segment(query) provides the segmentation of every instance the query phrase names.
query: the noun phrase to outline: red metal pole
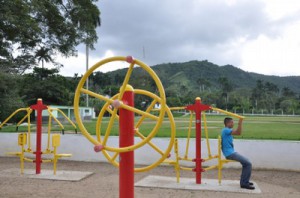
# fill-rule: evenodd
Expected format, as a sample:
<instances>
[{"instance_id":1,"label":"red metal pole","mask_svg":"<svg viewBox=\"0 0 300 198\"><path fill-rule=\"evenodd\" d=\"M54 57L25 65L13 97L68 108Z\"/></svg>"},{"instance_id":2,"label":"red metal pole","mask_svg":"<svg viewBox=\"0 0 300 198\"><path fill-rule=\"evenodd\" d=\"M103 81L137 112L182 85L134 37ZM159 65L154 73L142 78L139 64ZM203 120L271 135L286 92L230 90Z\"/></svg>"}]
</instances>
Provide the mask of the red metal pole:
<instances>
[{"instance_id":1,"label":"red metal pole","mask_svg":"<svg viewBox=\"0 0 300 198\"><path fill-rule=\"evenodd\" d=\"M189 105L185 108L188 110L192 110L195 112L196 118L196 149L196 156L194 160L195 164L194 172L196 173L196 184L201 184L201 173L205 171L202 168L201 148L201 112L206 110L210 109L210 106L202 104L201 101L201 100L198 96L195 100L195 104L191 105Z\"/></svg>"},{"instance_id":2,"label":"red metal pole","mask_svg":"<svg viewBox=\"0 0 300 198\"><path fill-rule=\"evenodd\" d=\"M45 109L47 109L47 106L43 105L42 99L38 99L37 102L37 104L31 106L30 108L35 110L37 111L36 130L36 150L34 153L36 156L35 162L36 164L36 174L40 174L41 170L41 165L42 161L41 157L42 153L41 149L42 137L42 111Z\"/></svg>"},{"instance_id":3,"label":"red metal pole","mask_svg":"<svg viewBox=\"0 0 300 198\"><path fill-rule=\"evenodd\" d=\"M201 111L199 108L200 102L201 101L196 99L195 102L196 107L195 111L196 119L196 159L195 157L196 168L195 173L196 171L196 184L201 184L201 180L202 166L201 149Z\"/></svg>"},{"instance_id":4,"label":"red metal pole","mask_svg":"<svg viewBox=\"0 0 300 198\"><path fill-rule=\"evenodd\" d=\"M120 153L119 171L119 198L134 198L134 151ZM119 144L120 148L123 147L130 146L134 144L134 112L125 109L119 108L119 128L120 132L119 136ZM122 100L124 104L134 107L134 92L133 88L128 84L124 93Z\"/></svg>"}]
</instances>

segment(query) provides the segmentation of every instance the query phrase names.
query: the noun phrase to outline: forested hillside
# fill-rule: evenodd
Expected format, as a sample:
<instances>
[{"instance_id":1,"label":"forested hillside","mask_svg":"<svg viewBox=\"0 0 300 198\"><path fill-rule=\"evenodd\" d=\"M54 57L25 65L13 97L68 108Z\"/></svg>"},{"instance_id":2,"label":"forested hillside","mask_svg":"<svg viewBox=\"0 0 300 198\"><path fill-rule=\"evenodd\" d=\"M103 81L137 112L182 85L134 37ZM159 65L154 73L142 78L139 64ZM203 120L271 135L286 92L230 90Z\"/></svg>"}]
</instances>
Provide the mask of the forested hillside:
<instances>
[{"instance_id":1,"label":"forested hillside","mask_svg":"<svg viewBox=\"0 0 300 198\"><path fill-rule=\"evenodd\" d=\"M226 109L249 112L261 112L262 110L266 113L282 113L283 110L286 113L291 113L299 112L300 82L300 76L283 77L263 75L255 73L246 72L231 65L221 66L205 61L191 61L183 63L169 63L152 66L152 68L157 74L163 83L168 101L169 106L180 106L191 103L195 97L200 96L204 102ZM138 68L133 72L133 77L130 83L139 88L143 84L148 84L148 88L153 83L148 77L145 72ZM125 75L126 69L122 69L105 74L109 78L113 81ZM141 80L146 82L141 84Z\"/></svg>"},{"instance_id":2,"label":"forested hillside","mask_svg":"<svg viewBox=\"0 0 300 198\"><path fill-rule=\"evenodd\" d=\"M227 110L232 111L252 113L295 114L300 114L300 76L286 77L270 76L246 72L231 65L223 66L219 66L207 61L191 61L183 63L171 63L152 66L153 70L157 73L163 84L169 106L183 106L192 103L196 97L200 96L203 102ZM45 104L60 105L73 105L73 99L75 90L80 78L76 73L74 77L66 77L59 75L58 69L50 69L35 67L32 73L20 75L0 72L0 121L4 119L15 110L22 107L26 107L35 103L37 98L42 98ZM124 78L127 69L122 69L107 73L95 72L89 77L89 89L97 93L112 96L118 92ZM135 68L133 72L129 83L135 88L144 89L156 93L156 85L146 71L140 68ZM89 98L89 106L94 106L97 112L102 108L103 102L93 98ZM85 97L81 97L81 105L86 105ZM136 104L141 105L143 99L139 98Z\"/></svg>"}]
</instances>

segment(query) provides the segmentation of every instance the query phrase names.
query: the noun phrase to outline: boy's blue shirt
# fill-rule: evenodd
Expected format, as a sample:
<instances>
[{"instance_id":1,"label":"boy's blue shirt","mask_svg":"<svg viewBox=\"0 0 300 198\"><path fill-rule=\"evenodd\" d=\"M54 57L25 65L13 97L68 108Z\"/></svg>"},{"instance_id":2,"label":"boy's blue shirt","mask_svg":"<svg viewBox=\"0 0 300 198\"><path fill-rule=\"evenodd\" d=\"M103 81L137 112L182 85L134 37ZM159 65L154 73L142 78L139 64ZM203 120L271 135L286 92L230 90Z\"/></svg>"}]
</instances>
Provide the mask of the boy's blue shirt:
<instances>
[{"instance_id":1,"label":"boy's blue shirt","mask_svg":"<svg viewBox=\"0 0 300 198\"><path fill-rule=\"evenodd\" d=\"M233 142L233 138L232 133L231 135L233 129L226 127L222 129L222 135L221 133L222 139L222 151L225 157L227 157L235 152L234 149Z\"/></svg>"}]
</instances>

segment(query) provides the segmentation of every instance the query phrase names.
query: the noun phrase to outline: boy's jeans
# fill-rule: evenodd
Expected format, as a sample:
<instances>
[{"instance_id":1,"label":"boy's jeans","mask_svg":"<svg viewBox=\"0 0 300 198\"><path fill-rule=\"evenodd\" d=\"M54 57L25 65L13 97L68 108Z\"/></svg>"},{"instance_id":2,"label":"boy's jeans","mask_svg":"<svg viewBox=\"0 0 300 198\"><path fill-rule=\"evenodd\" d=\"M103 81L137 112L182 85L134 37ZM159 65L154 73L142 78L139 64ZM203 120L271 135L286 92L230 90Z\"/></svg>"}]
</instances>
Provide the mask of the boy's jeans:
<instances>
[{"instance_id":1,"label":"boy's jeans","mask_svg":"<svg viewBox=\"0 0 300 198\"><path fill-rule=\"evenodd\" d=\"M241 178L240 180L240 184L241 186L245 186L249 185L249 181L251 176L252 169L252 165L250 161L248 159L236 152L226 157L226 159L233 160L237 161L241 163L243 168L242 169Z\"/></svg>"}]
</instances>

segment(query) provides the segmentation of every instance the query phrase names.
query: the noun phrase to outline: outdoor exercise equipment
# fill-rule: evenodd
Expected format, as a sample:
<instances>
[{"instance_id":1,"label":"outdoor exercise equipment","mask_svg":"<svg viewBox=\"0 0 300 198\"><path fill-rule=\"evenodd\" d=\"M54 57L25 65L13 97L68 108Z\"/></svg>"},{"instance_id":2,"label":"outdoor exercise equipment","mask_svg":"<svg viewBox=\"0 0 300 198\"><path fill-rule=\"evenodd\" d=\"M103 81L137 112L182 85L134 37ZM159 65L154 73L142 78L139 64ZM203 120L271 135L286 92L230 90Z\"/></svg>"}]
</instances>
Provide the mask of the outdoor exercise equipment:
<instances>
[{"instance_id":1,"label":"outdoor exercise equipment","mask_svg":"<svg viewBox=\"0 0 300 198\"><path fill-rule=\"evenodd\" d=\"M180 157L178 151L178 144L175 139L175 150L174 148L175 156L175 160L167 160L167 164L168 163L174 166L176 172L177 182L179 182L180 176L180 170L184 170L193 171L196 173L196 183L201 185L201 173L210 170L214 169L218 169L218 180L220 184L221 182L222 172L221 172L224 164L230 162L236 162L231 160L222 159L221 148L221 136L218 137L218 152L216 155L212 155L210 145L208 134L207 121L205 111L211 110L240 119L244 119L244 117L224 110L207 105L201 104L201 98L197 97L194 104L183 107L173 107L169 109L174 110L188 110L190 113L190 117L188 131L187 136L185 153L184 157ZM195 122L196 130L195 129L196 135L196 155L194 159L190 158L188 155L190 141L191 135L191 131L193 120L194 114L196 118ZM208 156L207 158L202 158L201 153L201 117L203 118L204 128L205 133ZM180 160L186 161L190 161L195 162L195 168L185 167L180 165ZM213 159L218 159L218 164L204 168L201 164Z\"/></svg>"},{"instance_id":2,"label":"outdoor exercise equipment","mask_svg":"<svg viewBox=\"0 0 300 198\"><path fill-rule=\"evenodd\" d=\"M24 121L28 117L28 124L29 128L27 133L22 133L18 135L18 145L21 146L21 152L10 152L6 154L11 155L15 155L20 158L21 168L21 173L24 174L24 161L33 162L36 166L36 174L41 174L41 163L48 162L53 162L54 174L56 174L56 168L57 160L62 157L70 157L72 154L57 154L57 148L60 144L60 135L56 134L52 135L52 145L54 149L50 151L50 129L48 129L48 136L47 147L45 151L42 151L42 111L49 108L43 104L42 99L38 99L36 104L29 107L25 109L27 112L26 116L22 120ZM30 142L31 138L30 129L30 114L33 110L37 111L36 128L36 150L32 151ZM42 159L42 154L53 154L53 158L47 159ZM32 159L25 156L26 153L35 154L35 159ZM14 114L20 111L16 110L8 119L6 119L4 123L6 123ZM29 148L25 149L25 145L27 145L27 139L28 141L28 147ZM52 121L49 119L50 123ZM51 115L48 116L51 117Z\"/></svg>"},{"instance_id":3,"label":"outdoor exercise equipment","mask_svg":"<svg viewBox=\"0 0 300 198\"><path fill-rule=\"evenodd\" d=\"M170 141L165 151L164 151L159 148L153 143L150 141L146 143L159 154L160 158L154 163L144 167L140 166L139 167L134 169L136 173L137 172L142 172L150 170L154 168L163 162L166 157L169 157L171 151L174 143L175 137L175 124L174 119L170 110L166 105L166 111L169 121L170 125L170 129L171 129L169 134L164 134L164 136L170 137ZM99 114L96 126L96 132L97 140L102 143L101 134L101 128L104 116L107 112L111 114L113 111L111 107L109 102L106 102L103 106ZM139 89L134 89L133 93L134 91L135 96L138 95L147 96L147 99L152 101L145 111L149 113L154 107L156 103L156 101L159 101L159 97L156 95L148 91ZM139 131L141 130L142 131L144 129L140 129L141 126L146 117L145 116L141 116L134 126L134 132L136 136L142 139L145 139L145 136ZM119 167L119 163L117 161L117 157L119 156L119 152L113 152L113 156L109 155L111 154L105 150L102 150L102 152L109 162L113 164L114 166ZM119 94L117 94L110 99L114 100L117 99ZM117 114L115 118L117 122L119 121L119 117Z\"/></svg>"},{"instance_id":4,"label":"outdoor exercise equipment","mask_svg":"<svg viewBox=\"0 0 300 198\"><path fill-rule=\"evenodd\" d=\"M15 111L0 124L0 129L12 118L17 114L20 112L24 111L27 113L23 117L16 125L16 131L18 131L20 125L27 119L27 132L28 144L28 148L26 149L29 153L31 150L31 115L34 109L30 108L32 107L28 107L26 108L22 108L18 109ZM49 116L48 123L48 134L47 149L45 150L49 150L50 148L50 135L52 127L52 119L58 124L61 130L62 134L64 134L64 129L65 131L64 125L54 116L52 112L54 111L58 111L74 128L76 134L77 132L77 127L74 123L61 109L57 108L51 108L50 106L46 106L46 109L44 110L47 110Z\"/></svg>"},{"instance_id":5,"label":"outdoor exercise equipment","mask_svg":"<svg viewBox=\"0 0 300 198\"><path fill-rule=\"evenodd\" d=\"M97 63L84 74L77 87L74 99L74 111L76 120L82 133L94 146L94 150L98 152L101 150L111 163L117 166L119 165L120 174L119 183L120 187L119 194L119 198L130 198L134 197L134 151L146 144L149 144L155 150L161 154L161 159L159 160L151 166L143 169L146 170L150 170L156 166L167 157L169 156L169 151L173 144L174 139L171 138L169 146L165 152L162 151L155 146L151 141L158 131L163 121L167 107L164 89L159 79L152 69L142 62L129 56L125 57L113 57L105 59ZM112 98L108 98L98 93L93 92L86 89L84 87L85 82L94 71L105 64L119 62L129 62L129 67L126 74L118 95ZM99 115L97 123L97 138L94 138L86 129L79 114L79 100L81 94L87 94L98 99L106 102ZM131 77L134 66L139 66L151 76L157 87L158 95L145 91L132 89L134 88L128 84ZM151 105L144 111L134 107L134 94L141 94L146 95L153 99ZM108 145L108 140L112 130L112 128L117 119L119 123L119 147ZM101 139L100 126L104 111L109 111L111 115L103 138ZM148 135L144 136L140 128L146 118L156 122ZM151 114L151 110L156 103L159 103L161 107L157 114ZM171 137L175 137L175 127L174 122L170 122L172 126ZM135 133L142 140L136 143L134 143L134 137ZM134 119L135 115L141 116L135 125ZM168 115L170 120L174 120L170 112ZM119 156L120 161L118 163L114 160ZM114 153L114 155L110 156L107 151ZM109 105L113 106L113 110L109 110Z\"/></svg>"}]
</instances>

